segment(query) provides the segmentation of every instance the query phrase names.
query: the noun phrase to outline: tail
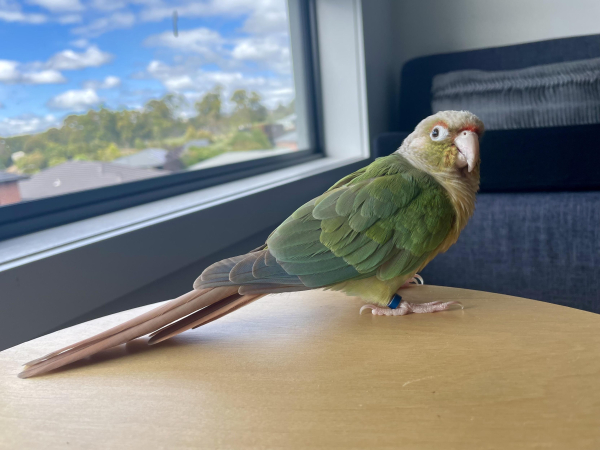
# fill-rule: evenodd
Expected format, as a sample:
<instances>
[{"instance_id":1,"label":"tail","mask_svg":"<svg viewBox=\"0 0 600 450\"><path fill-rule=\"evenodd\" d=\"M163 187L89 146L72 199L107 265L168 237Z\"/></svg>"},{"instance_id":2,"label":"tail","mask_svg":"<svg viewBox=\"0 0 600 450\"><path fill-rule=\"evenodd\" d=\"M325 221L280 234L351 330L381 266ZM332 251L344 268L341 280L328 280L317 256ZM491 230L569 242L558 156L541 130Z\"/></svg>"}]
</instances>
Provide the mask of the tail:
<instances>
[{"instance_id":1,"label":"tail","mask_svg":"<svg viewBox=\"0 0 600 450\"><path fill-rule=\"evenodd\" d=\"M224 286L222 287L208 288L191 291L157 308L117 326L84 340L51 353L45 356L27 363L24 370L19 374L19 378L27 378L43 374L50 371L94 354L100 351L114 347L145 335L151 333L149 344L156 344L189 329L196 328L219 318L264 296L264 294L255 294L243 295L238 293L239 286Z\"/></svg>"},{"instance_id":2,"label":"tail","mask_svg":"<svg viewBox=\"0 0 600 450\"><path fill-rule=\"evenodd\" d=\"M247 254L223 260L208 267L194 283L194 290L173 300L168 303L97 335L49 354L26 364L19 377L26 378L39 375L107 349L114 347L150 333L149 344L155 344L189 329L198 327L221 317L270 293L288 292L309 289L302 282L298 276L290 275L281 267L274 256L263 246Z\"/></svg>"}]
</instances>

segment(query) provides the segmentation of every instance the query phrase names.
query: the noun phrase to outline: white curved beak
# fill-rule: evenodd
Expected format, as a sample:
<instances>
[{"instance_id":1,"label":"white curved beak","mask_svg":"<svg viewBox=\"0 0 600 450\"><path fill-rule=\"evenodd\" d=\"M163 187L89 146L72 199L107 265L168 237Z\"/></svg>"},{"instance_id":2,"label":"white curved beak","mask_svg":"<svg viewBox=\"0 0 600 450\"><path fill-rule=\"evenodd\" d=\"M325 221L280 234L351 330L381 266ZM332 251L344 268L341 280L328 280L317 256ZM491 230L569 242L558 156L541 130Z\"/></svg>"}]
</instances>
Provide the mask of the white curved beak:
<instances>
[{"instance_id":1,"label":"white curved beak","mask_svg":"<svg viewBox=\"0 0 600 450\"><path fill-rule=\"evenodd\" d=\"M478 136L474 131L464 130L454 139L454 143L459 151L456 165L460 168L468 166L468 172L471 172L479 158L479 140Z\"/></svg>"}]
</instances>

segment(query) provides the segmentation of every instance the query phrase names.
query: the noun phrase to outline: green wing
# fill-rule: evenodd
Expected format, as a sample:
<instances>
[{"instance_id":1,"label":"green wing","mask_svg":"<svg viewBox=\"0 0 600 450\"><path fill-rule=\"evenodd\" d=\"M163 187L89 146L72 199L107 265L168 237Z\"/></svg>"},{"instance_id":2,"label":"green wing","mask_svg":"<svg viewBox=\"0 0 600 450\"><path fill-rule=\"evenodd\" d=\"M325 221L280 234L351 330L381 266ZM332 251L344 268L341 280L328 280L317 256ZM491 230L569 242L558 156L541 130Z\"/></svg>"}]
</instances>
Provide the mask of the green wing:
<instances>
[{"instance_id":1,"label":"green wing","mask_svg":"<svg viewBox=\"0 0 600 450\"><path fill-rule=\"evenodd\" d=\"M455 212L443 188L428 174L415 168L399 155L392 155L379 160L341 180L324 194L302 206L274 231L267 241L269 251L288 274L298 276L306 287L322 287L353 279L369 277L375 275L383 281L414 272L443 241L449 233L455 218Z\"/></svg>"}]
</instances>

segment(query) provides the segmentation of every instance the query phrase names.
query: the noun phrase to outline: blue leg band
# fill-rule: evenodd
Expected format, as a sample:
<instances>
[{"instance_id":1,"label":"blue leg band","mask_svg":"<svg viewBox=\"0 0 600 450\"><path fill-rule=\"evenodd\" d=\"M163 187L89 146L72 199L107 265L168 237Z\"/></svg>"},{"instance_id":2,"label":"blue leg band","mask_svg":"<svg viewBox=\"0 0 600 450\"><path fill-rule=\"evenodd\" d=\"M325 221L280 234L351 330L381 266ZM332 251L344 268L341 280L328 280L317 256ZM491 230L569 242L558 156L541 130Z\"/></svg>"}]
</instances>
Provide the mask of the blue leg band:
<instances>
[{"instance_id":1,"label":"blue leg band","mask_svg":"<svg viewBox=\"0 0 600 450\"><path fill-rule=\"evenodd\" d=\"M387 306L392 309L396 309L398 307L402 300L402 298L400 295L396 294L395 294L390 301Z\"/></svg>"}]
</instances>

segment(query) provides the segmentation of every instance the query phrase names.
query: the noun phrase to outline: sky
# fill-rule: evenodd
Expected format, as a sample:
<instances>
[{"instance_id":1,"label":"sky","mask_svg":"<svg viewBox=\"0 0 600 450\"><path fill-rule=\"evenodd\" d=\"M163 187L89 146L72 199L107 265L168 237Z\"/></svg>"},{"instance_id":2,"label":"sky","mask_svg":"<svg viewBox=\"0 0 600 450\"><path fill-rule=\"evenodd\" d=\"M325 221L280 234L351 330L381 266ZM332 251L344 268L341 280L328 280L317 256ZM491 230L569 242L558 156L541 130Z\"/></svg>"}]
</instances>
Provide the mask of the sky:
<instances>
[{"instance_id":1,"label":"sky","mask_svg":"<svg viewBox=\"0 0 600 450\"><path fill-rule=\"evenodd\" d=\"M294 96L286 0L0 0L0 136L4 137L39 132L60 124L67 115L100 107L137 109L151 98L159 98L170 92L181 94L192 103L218 83L225 88L224 95L228 98L235 89L243 88L259 92L266 106L273 108L280 103L287 104ZM177 11L178 37L174 36L173 11Z\"/></svg>"}]
</instances>

